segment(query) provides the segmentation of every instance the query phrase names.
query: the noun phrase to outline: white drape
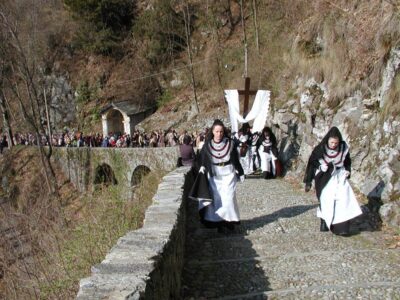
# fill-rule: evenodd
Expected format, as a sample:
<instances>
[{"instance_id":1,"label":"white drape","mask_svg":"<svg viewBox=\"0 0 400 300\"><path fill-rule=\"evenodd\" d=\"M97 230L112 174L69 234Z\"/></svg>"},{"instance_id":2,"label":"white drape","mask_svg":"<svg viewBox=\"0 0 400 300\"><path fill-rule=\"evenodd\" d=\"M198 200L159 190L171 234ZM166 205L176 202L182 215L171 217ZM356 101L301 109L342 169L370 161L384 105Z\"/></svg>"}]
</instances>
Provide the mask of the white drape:
<instances>
[{"instance_id":1,"label":"white drape","mask_svg":"<svg viewBox=\"0 0 400 300\"><path fill-rule=\"evenodd\" d=\"M240 114L239 107L239 94L237 90L225 90L225 97L228 104L229 109L229 113L231 124L231 131L237 134L238 130L238 122L243 123L247 123L252 120L254 120L253 125L253 132L261 132L265 125L266 119L268 114L270 99L270 91L266 90L258 90L252 107L250 111L245 118Z\"/></svg>"}]
</instances>

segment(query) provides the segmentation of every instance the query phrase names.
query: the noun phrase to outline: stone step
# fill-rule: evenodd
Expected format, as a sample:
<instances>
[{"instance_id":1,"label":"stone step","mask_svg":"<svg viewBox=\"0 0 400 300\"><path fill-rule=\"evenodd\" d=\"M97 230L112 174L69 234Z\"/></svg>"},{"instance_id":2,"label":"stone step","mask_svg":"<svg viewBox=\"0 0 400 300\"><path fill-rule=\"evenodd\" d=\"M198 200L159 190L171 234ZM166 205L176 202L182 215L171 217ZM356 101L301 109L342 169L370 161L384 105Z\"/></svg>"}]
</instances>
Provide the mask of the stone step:
<instances>
[{"instance_id":1,"label":"stone step","mask_svg":"<svg viewBox=\"0 0 400 300\"><path fill-rule=\"evenodd\" d=\"M217 260L225 258L230 259L261 256L266 257L274 257L290 253L303 253L319 251L336 251L353 250L374 249L376 250L383 249L384 245L377 243L373 244L365 238L365 235L370 233L363 234L346 238L329 233L311 232L302 233L301 236L296 232L283 234L279 233L243 235L238 234L230 235L215 234L214 237L201 240L193 240L188 247L192 256L203 258L211 255ZM296 244L292 241L296 239Z\"/></svg>"},{"instance_id":2,"label":"stone step","mask_svg":"<svg viewBox=\"0 0 400 300\"><path fill-rule=\"evenodd\" d=\"M308 288L304 288L300 290L292 288L279 290L258 292L222 297L217 299L222 300L251 299L254 300L262 300L266 299L271 300L278 300L282 299L289 300L308 299L312 300L329 299L368 299L372 300L393 299L399 299L400 292L400 288L397 284L382 282L354 285L350 287L346 285L324 286L313 286Z\"/></svg>"},{"instance_id":3,"label":"stone step","mask_svg":"<svg viewBox=\"0 0 400 300\"><path fill-rule=\"evenodd\" d=\"M400 266L400 252L387 250L360 250L358 251L339 251L289 254L273 258L265 257L203 261L195 262L190 260L185 268L186 278L197 278L195 280L185 283L192 296L200 296L208 298L241 295L249 293L293 289L300 290L313 288L317 289L321 286L342 286L348 288L355 286L379 284L384 283L393 287L400 286L400 278L397 273ZM379 263L386 260L385 264Z\"/></svg>"},{"instance_id":4,"label":"stone step","mask_svg":"<svg viewBox=\"0 0 400 300\"><path fill-rule=\"evenodd\" d=\"M81 279L79 292L76 298L78 300L87 300L110 299L139 299L137 287L145 287L145 278L141 278L135 275L125 274L94 274L92 277Z\"/></svg>"}]
</instances>

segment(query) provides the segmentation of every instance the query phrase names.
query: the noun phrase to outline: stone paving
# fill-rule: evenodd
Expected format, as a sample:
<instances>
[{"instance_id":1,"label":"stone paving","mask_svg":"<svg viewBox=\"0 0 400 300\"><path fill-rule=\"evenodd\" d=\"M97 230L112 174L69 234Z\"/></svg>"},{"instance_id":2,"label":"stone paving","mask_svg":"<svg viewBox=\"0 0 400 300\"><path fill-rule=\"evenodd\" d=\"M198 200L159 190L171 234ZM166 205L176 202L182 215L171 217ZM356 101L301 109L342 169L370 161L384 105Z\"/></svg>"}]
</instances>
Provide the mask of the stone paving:
<instances>
[{"instance_id":1,"label":"stone paving","mask_svg":"<svg viewBox=\"0 0 400 300\"><path fill-rule=\"evenodd\" d=\"M200 299L400 299L400 249L388 249L382 241L382 234L371 220L371 214L366 213L351 222L351 237L340 237L328 232L319 232L319 220L316 215L317 200L312 192L307 194L294 188L282 179L268 180L257 178L247 178L244 183L238 185L237 193L242 223L233 233L219 233L214 229L206 229L199 223L195 201L188 201L187 239L186 244L182 295L185 300Z\"/></svg>"}]
</instances>

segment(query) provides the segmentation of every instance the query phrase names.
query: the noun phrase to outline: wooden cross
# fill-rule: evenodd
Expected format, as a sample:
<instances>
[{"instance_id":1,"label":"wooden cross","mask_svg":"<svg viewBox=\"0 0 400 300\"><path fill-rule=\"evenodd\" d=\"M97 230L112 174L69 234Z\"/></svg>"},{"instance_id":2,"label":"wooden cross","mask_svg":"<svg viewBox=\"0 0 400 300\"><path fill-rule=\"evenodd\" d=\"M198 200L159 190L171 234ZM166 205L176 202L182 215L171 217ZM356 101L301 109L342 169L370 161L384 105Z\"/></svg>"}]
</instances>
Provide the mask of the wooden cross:
<instances>
[{"instance_id":1,"label":"wooden cross","mask_svg":"<svg viewBox=\"0 0 400 300\"><path fill-rule=\"evenodd\" d=\"M245 89L243 90L238 90L239 95L244 95L244 103L243 118L245 118L248 112L249 100L249 96L252 95L256 95L257 91L258 90L250 90L250 79L251 78L247 77L245 79Z\"/></svg>"}]
</instances>

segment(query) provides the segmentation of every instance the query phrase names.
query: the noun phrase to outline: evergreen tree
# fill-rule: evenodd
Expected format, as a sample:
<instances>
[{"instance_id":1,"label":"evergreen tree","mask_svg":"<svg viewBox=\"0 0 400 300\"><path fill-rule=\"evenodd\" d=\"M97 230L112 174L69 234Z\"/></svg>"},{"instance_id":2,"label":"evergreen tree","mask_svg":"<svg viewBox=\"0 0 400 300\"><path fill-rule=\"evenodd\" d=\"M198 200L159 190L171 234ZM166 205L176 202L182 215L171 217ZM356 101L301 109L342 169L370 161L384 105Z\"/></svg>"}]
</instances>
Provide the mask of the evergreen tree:
<instances>
[{"instance_id":1,"label":"evergreen tree","mask_svg":"<svg viewBox=\"0 0 400 300\"><path fill-rule=\"evenodd\" d=\"M80 24L80 30L77 34L77 44L85 49L95 53L109 55L117 50L119 42L125 38L130 31L135 15L135 2L130 0L64 0L65 5L68 7L72 15Z\"/></svg>"}]
</instances>

